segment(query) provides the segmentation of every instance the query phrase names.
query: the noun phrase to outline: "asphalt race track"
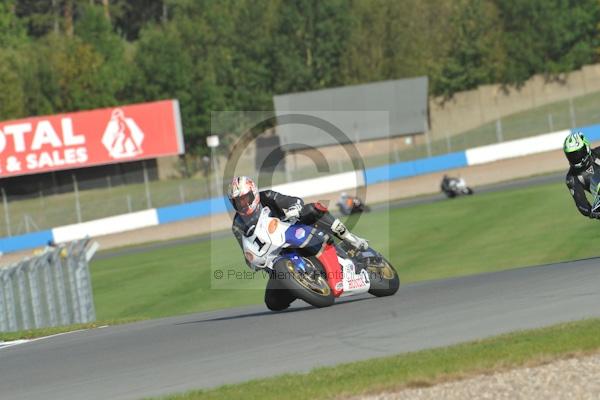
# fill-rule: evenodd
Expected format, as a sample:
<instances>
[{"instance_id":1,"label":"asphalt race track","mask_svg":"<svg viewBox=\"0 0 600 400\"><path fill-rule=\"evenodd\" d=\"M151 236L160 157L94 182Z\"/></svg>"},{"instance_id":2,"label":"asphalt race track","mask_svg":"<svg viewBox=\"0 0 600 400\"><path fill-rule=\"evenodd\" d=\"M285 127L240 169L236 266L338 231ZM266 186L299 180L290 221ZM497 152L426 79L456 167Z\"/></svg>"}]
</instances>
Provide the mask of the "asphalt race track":
<instances>
[{"instance_id":1,"label":"asphalt race track","mask_svg":"<svg viewBox=\"0 0 600 400\"><path fill-rule=\"evenodd\" d=\"M184 316L59 335L9 347L0 347L0 399L134 399L220 385L288 372L303 371L316 367L462 342L520 329L537 327L589 317L600 317L600 258L567 263L535 267L440 281L434 281L402 286L397 296L379 299L368 296L341 300L332 308L314 309L300 302L287 312L271 313L263 306L257 306ZM559 181L564 178L561 174L544 176L476 188L477 192L497 191ZM205 236L182 239L101 253L98 259L210 239ZM442 194L392 202L389 207L404 207L443 200Z\"/></svg>"},{"instance_id":2,"label":"asphalt race track","mask_svg":"<svg viewBox=\"0 0 600 400\"><path fill-rule=\"evenodd\" d=\"M395 296L379 299L371 297L352 298L326 309L315 309L299 304L287 312L271 313L262 306L191 315L71 333L0 349L0 398L5 399L135 399L236 382L288 372L305 371L315 367L458 343L520 329L540 327L560 322L600 316L600 258L498 272L448 280L424 282L405 286Z\"/></svg>"}]
</instances>

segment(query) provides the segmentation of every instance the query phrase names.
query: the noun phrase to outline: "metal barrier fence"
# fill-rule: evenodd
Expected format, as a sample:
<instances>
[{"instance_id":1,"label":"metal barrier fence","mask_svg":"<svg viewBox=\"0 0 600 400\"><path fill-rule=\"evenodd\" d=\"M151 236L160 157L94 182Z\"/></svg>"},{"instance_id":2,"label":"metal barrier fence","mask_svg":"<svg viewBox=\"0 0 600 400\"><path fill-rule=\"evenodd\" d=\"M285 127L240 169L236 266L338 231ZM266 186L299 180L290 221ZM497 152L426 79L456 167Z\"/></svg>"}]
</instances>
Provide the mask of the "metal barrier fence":
<instances>
[{"instance_id":1,"label":"metal barrier fence","mask_svg":"<svg viewBox=\"0 0 600 400\"><path fill-rule=\"evenodd\" d=\"M98 247L97 242L91 242L87 238L60 247L48 248L41 254L28 258L4 268L0 268L0 332L9 332L63 325L93 322L96 318L88 264Z\"/></svg>"}]
</instances>

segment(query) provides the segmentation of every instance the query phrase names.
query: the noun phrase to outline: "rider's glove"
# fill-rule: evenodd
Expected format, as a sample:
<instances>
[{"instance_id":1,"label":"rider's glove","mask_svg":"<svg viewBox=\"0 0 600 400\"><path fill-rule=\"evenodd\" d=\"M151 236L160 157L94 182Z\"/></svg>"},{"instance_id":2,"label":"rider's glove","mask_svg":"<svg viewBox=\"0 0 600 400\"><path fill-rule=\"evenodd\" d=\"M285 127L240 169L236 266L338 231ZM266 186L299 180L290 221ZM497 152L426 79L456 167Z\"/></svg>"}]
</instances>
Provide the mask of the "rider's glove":
<instances>
[{"instance_id":1,"label":"rider's glove","mask_svg":"<svg viewBox=\"0 0 600 400\"><path fill-rule=\"evenodd\" d=\"M292 206L286 210L285 211L285 220L289 220L295 218L299 218L302 207L302 205L298 203Z\"/></svg>"}]
</instances>

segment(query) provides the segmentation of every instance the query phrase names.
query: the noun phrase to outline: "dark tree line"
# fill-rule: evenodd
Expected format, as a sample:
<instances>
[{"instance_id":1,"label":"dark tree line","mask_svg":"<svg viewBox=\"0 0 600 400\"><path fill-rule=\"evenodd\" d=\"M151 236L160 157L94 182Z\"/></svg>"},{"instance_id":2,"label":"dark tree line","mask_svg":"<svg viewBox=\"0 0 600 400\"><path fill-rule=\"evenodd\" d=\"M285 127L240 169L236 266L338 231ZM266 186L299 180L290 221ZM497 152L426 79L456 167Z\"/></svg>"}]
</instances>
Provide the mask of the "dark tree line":
<instances>
[{"instance_id":1,"label":"dark tree line","mask_svg":"<svg viewBox=\"0 0 600 400\"><path fill-rule=\"evenodd\" d=\"M176 97L180 100L188 150L204 152L204 138L210 131L211 110L271 110L274 94L422 75L429 75L431 94L447 96L488 83L521 84L535 73L545 73L550 77L598 61L600 2L595 0L192 0L1 0L0 9L0 118L5 119Z\"/></svg>"}]
</instances>

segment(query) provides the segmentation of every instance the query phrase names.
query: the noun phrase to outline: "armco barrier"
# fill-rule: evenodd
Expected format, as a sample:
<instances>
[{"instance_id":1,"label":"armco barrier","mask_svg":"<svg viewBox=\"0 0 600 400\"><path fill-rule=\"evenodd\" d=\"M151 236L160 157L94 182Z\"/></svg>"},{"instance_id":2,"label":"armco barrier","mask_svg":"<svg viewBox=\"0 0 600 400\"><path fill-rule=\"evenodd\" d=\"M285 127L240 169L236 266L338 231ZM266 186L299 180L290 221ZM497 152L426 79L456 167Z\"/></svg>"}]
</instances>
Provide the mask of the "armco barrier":
<instances>
[{"instance_id":1,"label":"armco barrier","mask_svg":"<svg viewBox=\"0 0 600 400\"><path fill-rule=\"evenodd\" d=\"M364 179L362 171L351 172L333 175L274 186L270 189L280 192L303 197L344 190L360 186L364 184ZM161 224L179 221L186 219L202 217L208 215L226 212L228 205L228 200L224 197L219 197L182 204L164 207L157 209L158 223Z\"/></svg>"},{"instance_id":2,"label":"armco barrier","mask_svg":"<svg viewBox=\"0 0 600 400\"><path fill-rule=\"evenodd\" d=\"M159 225L156 209L148 210L115 216L86 222L80 224L76 224L55 228L52 231L55 243L61 243L84 238L104 235L121 232L125 230L130 230Z\"/></svg>"},{"instance_id":3,"label":"armco barrier","mask_svg":"<svg viewBox=\"0 0 600 400\"><path fill-rule=\"evenodd\" d=\"M218 197L177 205L164 207L156 209L158 220L158 224L162 224L184 220L185 219L196 218L218 213L226 212L227 208L226 207L227 201L225 197Z\"/></svg>"},{"instance_id":4,"label":"armco barrier","mask_svg":"<svg viewBox=\"0 0 600 400\"><path fill-rule=\"evenodd\" d=\"M345 190L364 184L368 185L436 172L486 163L515 157L561 149L564 138L569 131L561 131L477 148L428 158L398 163L367 169L363 172L356 171L275 186L272 189L289 194L305 197ZM67 226L55 228L51 231L44 231L13 237L0 239L0 252L12 252L42 246L52 239L58 243L82 238L86 236L96 236L119 232L216 214L226 212L228 206L225 198L220 197L128 214ZM578 128L592 141L600 141L600 124Z\"/></svg>"},{"instance_id":5,"label":"armco barrier","mask_svg":"<svg viewBox=\"0 0 600 400\"><path fill-rule=\"evenodd\" d=\"M43 230L45 231L40 231L17 236L9 237L0 239L0 252L5 253L14 252L28 249L43 246L53 239L53 234L51 230Z\"/></svg>"},{"instance_id":6,"label":"armco barrier","mask_svg":"<svg viewBox=\"0 0 600 400\"><path fill-rule=\"evenodd\" d=\"M419 175L467 166L467 161L465 152L456 152L429 158L397 163L373 168L365 169L365 180L367 185Z\"/></svg>"},{"instance_id":7,"label":"armco barrier","mask_svg":"<svg viewBox=\"0 0 600 400\"><path fill-rule=\"evenodd\" d=\"M570 132L566 130L553 133L527 138L470 149L465 152L467 160L469 166L482 164L515 157L521 157L542 152L556 150L562 148L563 143L565 136Z\"/></svg>"}]
</instances>

